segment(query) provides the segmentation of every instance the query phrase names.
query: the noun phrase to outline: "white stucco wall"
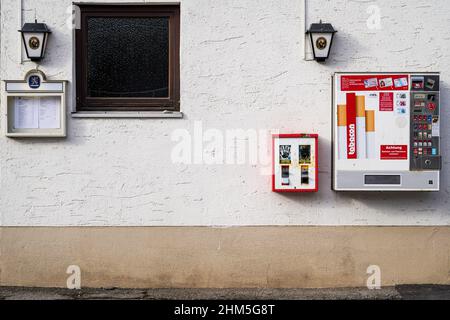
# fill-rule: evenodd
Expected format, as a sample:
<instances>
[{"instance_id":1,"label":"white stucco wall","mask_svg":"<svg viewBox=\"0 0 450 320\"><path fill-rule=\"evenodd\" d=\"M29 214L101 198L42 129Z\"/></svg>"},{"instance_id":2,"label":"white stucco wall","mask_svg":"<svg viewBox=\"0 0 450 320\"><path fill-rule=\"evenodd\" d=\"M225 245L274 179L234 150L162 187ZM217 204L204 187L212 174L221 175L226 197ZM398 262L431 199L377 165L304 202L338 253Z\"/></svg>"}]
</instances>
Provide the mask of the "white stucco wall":
<instances>
[{"instance_id":1,"label":"white stucco wall","mask_svg":"<svg viewBox=\"0 0 450 320\"><path fill-rule=\"evenodd\" d=\"M101 226L117 225L156 226L209 225L221 226L252 225L450 225L449 126L442 126L442 151L444 156L441 189L439 193L370 194L362 193L337 194L331 190L331 75L337 71L442 71L442 123L448 123L450 115L450 3L444 0L308 1L307 18L308 24L322 19L333 24L339 30L330 61L323 65L304 60L303 48L305 16L301 0L182 0L181 5L181 107L185 119L73 119L68 114L68 138L64 140L39 139L17 140L0 135L0 226ZM183 165L171 163L171 152L176 143L170 139L176 129L186 129L193 134L195 121L201 121L203 130L216 129L223 133L228 129L278 129L282 132L308 132L320 134L320 190L319 194L283 195L271 193L269 176L261 174L261 165ZM38 20L46 22L53 31L45 59L40 68L52 79L68 79L73 83L72 31L66 27L67 9L72 0L23 0L24 21L33 21L36 6ZM1 79L21 79L35 64L28 62L19 64L19 0L1 1ZM377 5L381 10L381 30L368 29L369 5ZM2 104L2 131L4 109Z\"/></svg>"}]
</instances>

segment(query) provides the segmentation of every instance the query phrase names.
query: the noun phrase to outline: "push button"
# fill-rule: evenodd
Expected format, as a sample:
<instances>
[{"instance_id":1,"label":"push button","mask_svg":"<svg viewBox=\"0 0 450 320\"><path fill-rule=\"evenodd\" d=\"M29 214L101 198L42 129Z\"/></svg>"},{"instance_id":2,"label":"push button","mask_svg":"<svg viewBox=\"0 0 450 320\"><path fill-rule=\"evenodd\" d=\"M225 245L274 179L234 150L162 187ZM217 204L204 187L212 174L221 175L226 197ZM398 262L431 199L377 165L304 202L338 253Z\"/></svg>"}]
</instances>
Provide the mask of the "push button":
<instances>
[{"instance_id":1,"label":"push button","mask_svg":"<svg viewBox=\"0 0 450 320\"><path fill-rule=\"evenodd\" d=\"M428 103L427 107L429 111L433 111L432 112L436 110L436 104L432 102L431 102L429 103Z\"/></svg>"},{"instance_id":2,"label":"push button","mask_svg":"<svg viewBox=\"0 0 450 320\"><path fill-rule=\"evenodd\" d=\"M289 186L290 184L290 167L288 166L282 166L282 185L285 186Z\"/></svg>"},{"instance_id":3,"label":"push button","mask_svg":"<svg viewBox=\"0 0 450 320\"><path fill-rule=\"evenodd\" d=\"M301 166L301 181L302 185L308 185L309 183L309 167L307 166Z\"/></svg>"}]
</instances>

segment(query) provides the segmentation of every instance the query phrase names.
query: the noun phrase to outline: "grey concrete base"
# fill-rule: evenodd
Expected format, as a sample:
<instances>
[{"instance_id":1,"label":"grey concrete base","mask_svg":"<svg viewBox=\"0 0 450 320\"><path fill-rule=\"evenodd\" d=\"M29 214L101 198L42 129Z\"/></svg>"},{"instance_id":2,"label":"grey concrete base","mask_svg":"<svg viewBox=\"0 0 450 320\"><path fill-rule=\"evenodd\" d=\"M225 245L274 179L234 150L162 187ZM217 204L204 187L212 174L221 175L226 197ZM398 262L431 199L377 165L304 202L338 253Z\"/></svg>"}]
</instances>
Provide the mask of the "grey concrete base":
<instances>
[{"instance_id":1,"label":"grey concrete base","mask_svg":"<svg viewBox=\"0 0 450 320\"><path fill-rule=\"evenodd\" d=\"M0 287L0 300L112 300L122 299L143 300L325 300L413 300L417 299L434 300L450 300L450 286L401 286L385 288L378 290L370 290L362 288L322 289L116 289L90 289L74 290L51 288L2 287Z\"/></svg>"}]
</instances>

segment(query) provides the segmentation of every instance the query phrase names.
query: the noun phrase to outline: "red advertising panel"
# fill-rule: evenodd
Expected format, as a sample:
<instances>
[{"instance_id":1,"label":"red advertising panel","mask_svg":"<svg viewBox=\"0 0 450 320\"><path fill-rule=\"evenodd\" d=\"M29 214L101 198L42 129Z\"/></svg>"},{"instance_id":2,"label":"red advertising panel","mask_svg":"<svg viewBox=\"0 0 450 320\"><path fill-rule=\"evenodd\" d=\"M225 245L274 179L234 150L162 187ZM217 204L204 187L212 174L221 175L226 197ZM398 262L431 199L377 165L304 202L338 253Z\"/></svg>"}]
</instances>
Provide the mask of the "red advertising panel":
<instances>
[{"instance_id":1,"label":"red advertising panel","mask_svg":"<svg viewBox=\"0 0 450 320\"><path fill-rule=\"evenodd\" d=\"M390 92L382 92L381 94L380 92L380 97L379 110L383 112L393 112L394 110L394 93Z\"/></svg>"},{"instance_id":2,"label":"red advertising panel","mask_svg":"<svg viewBox=\"0 0 450 320\"><path fill-rule=\"evenodd\" d=\"M408 158L408 146L406 145L382 145L381 148L381 160L407 160Z\"/></svg>"},{"instance_id":3,"label":"red advertising panel","mask_svg":"<svg viewBox=\"0 0 450 320\"><path fill-rule=\"evenodd\" d=\"M402 74L398 74L396 75L347 75L341 77L341 91L405 91L409 90L409 79L408 75Z\"/></svg>"}]
</instances>

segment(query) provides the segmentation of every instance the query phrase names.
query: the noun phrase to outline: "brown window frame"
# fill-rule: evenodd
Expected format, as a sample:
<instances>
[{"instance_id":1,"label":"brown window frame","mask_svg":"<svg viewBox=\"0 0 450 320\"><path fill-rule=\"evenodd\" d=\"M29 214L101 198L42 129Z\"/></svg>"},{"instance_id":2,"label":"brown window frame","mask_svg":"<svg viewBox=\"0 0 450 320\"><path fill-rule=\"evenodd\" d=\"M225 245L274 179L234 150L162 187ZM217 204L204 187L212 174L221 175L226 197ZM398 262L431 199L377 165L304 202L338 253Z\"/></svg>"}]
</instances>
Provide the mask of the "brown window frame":
<instances>
[{"instance_id":1,"label":"brown window frame","mask_svg":"<svg viewBox=\"0 0 450 320\"><path fill-rule=\"evenodd\" d=\"M77 97L76 101L77 111L180 111L180 64L179 60L180 44L180 9L179 5L79 5L81 28L75 31L76 71L76 93ZM169 98L134 98L130 97L122 98L113 98L91 97L87 96L87 19L90 17L169 17Z\"/></svg>"}]
</instances>

